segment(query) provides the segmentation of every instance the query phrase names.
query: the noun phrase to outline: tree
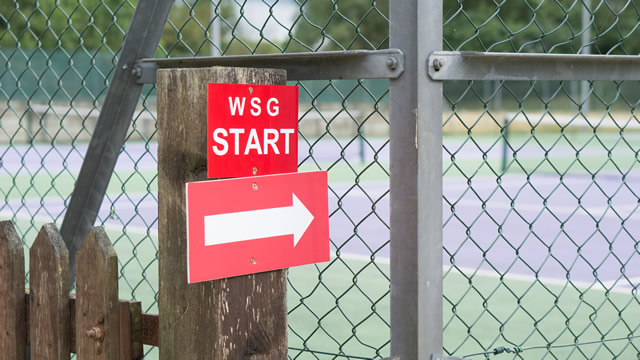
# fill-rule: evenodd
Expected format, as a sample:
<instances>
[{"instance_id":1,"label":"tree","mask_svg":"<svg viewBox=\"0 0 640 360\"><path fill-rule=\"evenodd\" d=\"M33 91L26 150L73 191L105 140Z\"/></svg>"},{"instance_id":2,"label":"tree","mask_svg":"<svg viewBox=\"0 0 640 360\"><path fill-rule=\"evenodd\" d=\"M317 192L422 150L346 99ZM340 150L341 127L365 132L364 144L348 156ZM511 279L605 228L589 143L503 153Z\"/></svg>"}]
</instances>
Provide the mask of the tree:
<instances>
[{"instance_id":1,"label":"tree","mask_svg":"<svg viewBox=\"0 0 640 360\"><path fill-rule=\"evenodd\" d=\"M610 0L605 3L599 3L593 0L593 24L595 40L593 47L594 53L611 54L631 54L636 55L640 53L640 41L638 41L638 26L640 22L640 12L635 3L624 0Z\"/></svg>"},{"instance_id":2,"label":"tree","mask_svg":"<svg viewBox=\"0 0 640 360\"><path fill-rule=\"evenodd\" d=\"M169 18L161 38L160 45L168 54L181 56L197 54L200 55L210 55L212 45L207 39L207 35L212 18L212 13L225 10L224 4L213 10L210 8L217 5L209 1L184 0L179 2L174 3L170 13Z\"/></svg>"},{"instance_id":3,"label":"tree","mask_svg":"<svg viewBox=\"0 0 640 360\"><path fill-rule=\"evenodd\" d=\"M580 53L583 46L582 39L583 26L581 17L586 10L583 0L443 0L444 38L443 49L450 50L508 52L535 52ZM294 37L287 46L287 51L312 50L371 49L388 47L388 0L299 0L302 4L302 12L294 25ZM640 11L633 2L626 0L593 1L593 6L590 10L590 26L593 38L591 45L593 53L639 54L640 42L636 39L639 28Z\"/></svg>"},{"instance_id":4,"label":"tree","mask_svg":"<svg viewBox=\"0 0 640 360\"><path fill-rule=\"evenodd\" d=\"M296 50L302 49L313 50L376 49L387 48L389 28L388 22L389 12L389 0L307 0L302 7L301 13L294 24L294 39L290 40L288 48Z\"/></svg>"},{"instance_id":5,"label":"tree","mask_svg":"<svg viewBox=\"0 0 640 360\"><path fill-rule=\"evenodd\" d=\"M82 48L88 50L117 52L122 43L133 13L135 4L121 0L59 0L55 1L45 0L5 0L0 3L0 17L4 19L4 30L0 36L0 47L12 47L54 49L59 48L71 51Z\"/></svg>"},{"instance_id":6,"label":"tree","mask_svg":"<svg viewBox=\"0 0 640 360\"><path fill-rule=\"evenodd\" d=\"M246 39L242 40L234 34L240 22L238 14L244 5L240 5L230 0L184 0L175 3L170 14L169 21L162 35L161 46L169 56L189 56L193 55L208 56L214 54L234 55L260 53L267 53L282 52L279 48L264 41L256 42ZM212 26L218 27L219 39L213 39L215 31ZM214 52L214 41L217 47Z\"/></svg>"},{"instance_id":7,"label":"tree","mask_svg":"<svg viewBox=\"0 0 640 360\"><path fill-rule=\"evenodd\" d=\"M444 33L445 41L444 48L448 50L534 52L577 53L581 52L583 45L581 36L583 31L582 16L586 10L582 1L570 0L505 0L497 2L490 0L466 0L444 1ZM638 11L631 3L620 0L610 0L606 2L592 1L595 7L589 10L590 26L594 40L591 45L593 53L639 53L640 43L631 39L631 35L636 28L639 16Z\"/></svg>"}]
</instances>

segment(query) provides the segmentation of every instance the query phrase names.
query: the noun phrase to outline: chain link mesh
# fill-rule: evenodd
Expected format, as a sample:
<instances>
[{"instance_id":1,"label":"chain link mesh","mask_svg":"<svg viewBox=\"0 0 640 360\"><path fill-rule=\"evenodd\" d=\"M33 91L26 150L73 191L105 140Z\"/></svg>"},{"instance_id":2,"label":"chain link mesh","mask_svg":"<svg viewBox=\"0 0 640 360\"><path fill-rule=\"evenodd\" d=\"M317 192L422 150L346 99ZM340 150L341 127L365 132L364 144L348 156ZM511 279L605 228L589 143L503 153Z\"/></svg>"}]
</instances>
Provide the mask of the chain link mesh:
<instances>
[{"instance_id":1,"label":"chain link mesh","mask_svg":"<svg viewBox=\"0 0 640 360\"><path fill-rule=\"evenodd\" d=\"M639 357L637 313L640 309L637 295L639 262L637 218L639 209L638 154L637 82L483 81L445 81L444 148L444 248L445 255L444 303L445 309L444 352L472 358L526 358L581 359L608 358L629 359ZM639 54L637 38L638 8L634 1L538 1L444 1L444 49L451 50L566 53Z\"/></svg>"},{"instance_id":2,"label":"chain link mesh","mask_svg":"<svg viewBox=\"0 0 640 360\"><path fill-rule=\"evenodd\" d=\"M389 356L389 249L388 82L375 80L343 81L292 82L300 87L300 171L328 169L330 209L332 260L327 263L291 269L289 279L290 359L371 358ZM60 226L112 75L136 2L123 0L82 0L77 2L12 0L0 3L0 158L0 195L4 200L0 212L3 218L13 220L29 247L41 225L51 221ZM388 1L261 0L181 0L174 3L156 55L160 57L255 54L348 49L376 49L388 47ZM120 265L120 297L143 301L143 311L157 313L157 178L156 95L154 86L146 86L141 97L96 223L105 227L118 254ZM158 349L148 349L146 358L156 358Z\"/></svg>"},{"instance_id":3,"label":"chain link mesh","mask_svg":"<svg viewBox=\"0 0 640 360\"><path fill-rule=\"evenodd\" d=\"M639 54L640 46L635 39L638 33L638 5L635 1L621 0L507 0L500 1L485 0L480 1L444 0L444 50L508 52L582 53L586 52L602 54Z\"/></svg>"},{"instance_id":4,"label":"chain link mesh","mask_svg":"<svg viewBox=\"0 0 640 360\"><path fill-rule=\"evenodd\" d=\"M560 358L636 358L638 353L636 314L640 309L637 297L639 255L637 247L638 186L637 169L638 120L635 116L634 88L605 82L590 83L591 112L576 111L581 97L574 84L564 82L491 82L448 84L447 93L451 108L444 125L445 136L444 190L445 292L445 351L457 354L490 354L502 347L517 349L513 358L543 357ZM464 110L457 106L468 101Z\"/></svg>"},{"instance_id":5,"label":"chain link mesh","mask_svg":"<svg viewBox=\"0 0 640 360\"><path fill-rule=\"evenodd\" d=\"M299 171L327 170L329 177L329 195L332 260L328 263L290 269L288 301L289 313L289 357L293 359L378 358L389 356L389 247L388 82L379 80L340 81L307 81L290 84L300 86L299 123ZM176 3L162 42L163 56L239 55L357 49L379 49L388 47L388 0L377 1L361 0L347 2L326 0L286 1L184 1ZM188 39L183 36L188 33L198 34Z\"/></svg>"},{"instance_id":6,"label":"chain link mesh","mask_svg":"<svg viewBox=\"0 0 640 360\"><path fill-rule=\"evenodd\" d=\"M635 358L640 353L636 337L640 307L636 297L640 268L636 235L640 187L635 172L638 160L638 84L634 82L458 82L444 82L444 101L449 110L443 116L444 148L444 214L445 302L444 353L484 357L507 353L514 358ZM300 171L328 169L332 261L289 270L290 359L381 358L389 355L389 151L388 82L381 80L300 81ZM29 246L43 223L54 222L60 226L135 6L135 0L86 0L75 2L10 0L0 3L0 176L1 216L13 220ZM175 2L156 55L161 57L252 54L355 49L388 48L388 0L183 0ZM637 33L639 12L636 2L619 0L525 0L479 1L444 0L444 50L620 54L639 54ZM144 312L157 312L157 164L155 87L147 86L143 93L97 220L106 228L119 254L121 297L142 300ZM151 359L158 353L152 348L147 354Z\"/></svg>"}]
</instances>

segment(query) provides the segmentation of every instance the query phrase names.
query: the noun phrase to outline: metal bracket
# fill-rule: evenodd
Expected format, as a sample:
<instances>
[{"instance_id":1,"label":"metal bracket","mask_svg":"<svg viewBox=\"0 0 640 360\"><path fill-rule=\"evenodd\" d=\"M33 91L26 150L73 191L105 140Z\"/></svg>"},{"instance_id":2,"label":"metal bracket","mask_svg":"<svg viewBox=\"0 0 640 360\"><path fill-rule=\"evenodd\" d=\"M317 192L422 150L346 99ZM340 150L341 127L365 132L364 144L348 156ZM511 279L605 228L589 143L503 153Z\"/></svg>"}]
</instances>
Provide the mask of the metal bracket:
<instances>
[{"instance_id":1,"label":"metal bracket","mask_svg":"<svg viewBox=\"0 0 640 360\"><path fill-rule=\"evenodd\" d=\"M134 65L132 72L136 77L138 79L136 80L138 84L150 84L156 82L156 73L159 67L157 63L153 62L149 62L137 61Z\"/></svg>"},{"instance_id":2,"label":"metal bracket","mask_svg":"<svg viewBox=\"0 0 640 360\"><path fill-rule=\"evenodd\" d=\"M248 67L259 68L278 68L287 70L287 80L324 80L347 79L395 79L401 76L404 71L404 54L398 49L373 50L372 51L362 50L307 53L296 53L211 57L171 58L165 59L153 58L143 59L135 64L133 70L139 84L156 83L156 70L163 68L186 68L220 66Z\"/></svg>"},{"instance_id":3,"label":"metal bracket","mask_svg":"<svg viewBox=\"0 0 640 360\"><path fill-rule=\"evenodd\" d=\"M494 53L437 51L430 54L427 61L428 73L433 80L610 80L640 80L640 57L636 56L608 55L549 54L543 53Z\"/></svg>"}]
</instances>

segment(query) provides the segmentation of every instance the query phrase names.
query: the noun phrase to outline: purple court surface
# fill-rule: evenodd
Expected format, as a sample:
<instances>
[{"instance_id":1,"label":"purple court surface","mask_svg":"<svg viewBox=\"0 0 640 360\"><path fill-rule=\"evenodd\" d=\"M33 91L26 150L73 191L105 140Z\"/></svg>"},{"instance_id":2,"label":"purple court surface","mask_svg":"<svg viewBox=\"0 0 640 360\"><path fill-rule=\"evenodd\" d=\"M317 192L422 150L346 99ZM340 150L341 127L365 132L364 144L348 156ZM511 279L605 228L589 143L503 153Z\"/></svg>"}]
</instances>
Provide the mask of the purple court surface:
<instances>
[{"instance_id":1,"label":"purple court surface","mask_svg":"<svg viewBox=\"0 0 640 360\"><path fill-rule=\"evenodd\" d=\"M466 269L491 271L499 275L505 274L565 280L589 284L598 283L626 288L636 286L640 278L640 257L638 253L637 239L640 234L639 178L622 178L614 173L602 172L593 180L589 176L567 175L561 180L558 175L536 174L529 177L518 175L505 175L498 182L495 177L478 175L472 178L470 187L466 178L450 176L444 178L443 220L444 224L444 264ZM352 182L331 182L329 191L330 233L333 250L343 255L366 259L374 256L377 261L387 261L389 257L389 207L388 178L375 181L364 181L356 185ZM86 146L58 145L54 148L43 144L34 147L18 146L3 150L0 175L8 179L16 174L31 175L44 171L55 174L65 169L77 175ZM141 193L109 194L103 203L98 217L107 226L126 227L128 235L155 233L157 226L157 194ZM64 201L56 193L43 199L32 197L7 201L1 210L3 218L12 213L19 219L56 217L61 221L65 206ZM118 162L117 171L156 171L157 146L133 143L127 145ZM312 148L313 159L322 164L330 163L341 150L347 161L357 165L362 153L358 141L340 145L330 141L319 141ZM377 141L372 148L383 149L375 154L366 143L363 152L368 163L375 157L381 164L388 164L388 143ZM302 140L300 146L300 160L311 152ZM472 158L478 155L467 152L459 155Z\"/></svg>"}]
</instances>

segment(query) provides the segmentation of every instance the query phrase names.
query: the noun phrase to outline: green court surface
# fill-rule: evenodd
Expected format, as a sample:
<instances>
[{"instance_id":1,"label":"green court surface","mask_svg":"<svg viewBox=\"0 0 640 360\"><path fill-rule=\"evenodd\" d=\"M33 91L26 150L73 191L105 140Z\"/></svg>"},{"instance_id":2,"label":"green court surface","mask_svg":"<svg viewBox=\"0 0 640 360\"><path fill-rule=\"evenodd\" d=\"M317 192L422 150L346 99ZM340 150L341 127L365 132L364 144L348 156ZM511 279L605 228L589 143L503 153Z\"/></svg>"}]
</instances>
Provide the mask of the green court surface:
<instances>
[{"instance_id":1,"label":"green court surface","mask_svg":"<svg viewBox=\"0 0 640 360\"><path fill-rule=\"evenodd\" d=\"M616 341L577 346L573 344L609 339L625 338L635 331L640 317L640 304L631 291L607 291L598 285L564 283L555 279L511 278L507 275L502 281L498 276L484 272L473 275L454 269L445 268L444 289L445 298L444 309L444 343L446 351L460 356L498 347L543 347L535 350L526 350L526 358L543 358L547 351L544 347L549 343L568 346L552 350L556 358L569 358L578 351L590 358L610 355L609 351L618 354L618 358L633 358L637 351L625 341ZM302 359L314 358L311 354L293 349L308 349L324 353L315 355L323 359L335 358L332 354L352 355L356 358L388 356L390 332L389 327L389 264L385 261L372 262L356 259L333 258L330 262L289 269L290 286L288 290L290 356ZM120 297L126 299L134 298L143 302L143 310L154 313L158 311L154 291L148 286L140 286L148 281L157 289L157 265L155 248L150 245L151 238L138 234L128 234L131 239L142 240L136 247L119 232L107 229L115 245L121 264ZM132 260L148 265L143 274L135 268L127 269ZM30 221L20 220L16 225L23 228L29 226ZM147 358L154 358L157 350L153 350ZM35 232L31 232L29 239L35 237ZM125 259L133 253L135 258Z\"/></svg>"},{"instance_id":2,"label":"green court surface","mask_svg":"<svg viewBox=\"0 0 640 360\"><path fill-rule=\"evenodd\" d=\"M576 347L572 344L608 339L625 338L635 331L640 317L640 304L632 292L608 291L597 285L572 284L526 278L510 279L508 274L502 282L496 275L481 273L471 276L455 269L445 269L444 288L445 299L444 310L445 335L444 344L446 351L460 356L498 347L543 347L536 350L526 350L527 358L542 358L546 353L545 344L568 345L552 351L556 358L567 358L579 351L590 358L608 355L610 350L621 358L633 358L637 351L623 340ZM315 354L321 358L334 358L333 353L363 357L388 356L390 332L389 327L389 264L384 261L374 263L362 260L333 258L331 262L289 269L290 286L288 290L290 356L302 359L313 358L311 354L292 349L306 349L327 353L327 355ZM148 286L140 286L147 281L157 289L157 271L156 250L150 243L150 238L135 233L128 236L143 240L135 247L117 231L109 230L121 263L120 297L131 300L133 294L147 312L156 313L155 292ZM147 265L145 272L127 270L127 264L133 260ZM20 220L16 225L23 228L29 226L30 221ZM155 349L147 358L154 358ZM29 238L34 238L36 234L32 231ZM625 323L622 319L636 319ZM135 258L125 259L133 253ZM466 341L470 336L475 340Z\"/></svg>"},{"instance_id":3,"label":"green court surface","mask_svg":"<svg viewBox=\"0 0 640 360\"><path fill-rule=\"evenodd\" d=\"M624 341L613 341L604 343L574 346L578 344L606 339L626 338L636 330L640 313L640 304L630 291L608 291L596 285L563 283L555 279L513 278L507 277L501 281L497 276L487 273L471 275L447 267L444 282L444 345L447 352L461 356L499 347L520 347L526 350L525 358L543 358L547 352L546 347L548 343L568 346L552 350L556 358L570 358L578 351L590 358L611 357L610 351L620 358L635 358L637 350ZM290 279L303 298L303 303L295 291L289 289L290 324L296 331L295 335L290 334L290 347L301 348L305 345L309 349L329 353L368 357L388 356L389 323L389 283L385 278L389 273L388 264L376 264L380 271L372 268L372 264L358 260L333 260L333 263L290 269ZM325 287L317 284L320 274ZM360 271L357 277L351 274ZM466 341L469 336L474 341ZM640 341L633 341L638 346Z\"/></svg>"},{"instance_id":4,"label":"green court surface","mask_svg":"<svg viewBox=\"0 0 640 360\"><path fill-rule=\"evenodd\" d=\"M562 135L558 133L537 133L534 138L529 134L518 133L510 136L506 159L502 155L504 140L498 135L484 134L471 138L464 136L444 136L443 167L445 177L495 176L502 174L502 162L506 160L506 174L554 173L581 174L587 175L599 171L627 171L637 163L639 154L629 145L640 140L640 132L629 132L623 137L616 133L606 132L595 137L591 132L573 132ZM14 174L0 173L0 181L3 185L0 189L0 193L6 200L17 199L31 199L38 200L50 197L54 199L67 198L72 191L76 175L66 171L57 174L42 169L36 172L22 170L14 178ZM389 164L383 161L362 164L359 160L349 160L341 159L334 162L316 163L307 161L301 165L299 171L328 170L329 184L377 181L389 181ZM118 170L113 176L108 189L108 196L157 193L157 171L148 169L133 171Z\"/></svg>"},{"instance_id":5,"label":"green court surface","mask_svg":"<svg viewBox=\"0 0 640 360\"><path fill-rule=\"evenodd\" d=\"M574 284L555 279L513 278L506 275L503 281L494 274L477 274L473 276L454 270L445 270L444 289L445 300L444 309L445 326L444 335L444 346L447 352L460 356L482 352L503 346L508 348L519 347L526 351L520 356L527 359L554 358L562 359L583 358L576 353L584 354L586 358L612 358L629 359L637 357L637 349L631 346L627 338L637 332L640 304L630 289L610 291L596 284ZM547 352L547 344L553 344L552 355ZM634 346L640 346L640 340L633 340ZM620 338L628 341L608 341Z\"/></svg>"},{"instance_id":6,"label":"green court surface","mask_svg":"<svg viewBox=\"0 0 640 360\"><path fill-rule=\"evenodd\" d=\"M505 275L503 279L493 273L445 268L444 289L444 345L447 353L459 356L481 352L502 346L509 348L520 347L524 349L523 358L585 358L636 358L640 341L626 339L640 328L640 308L635 289L606 288L598 284L574 284L555 279L539 279ZM289 269L290 286L288 292L290 357L300 359L367 358L389 356L389 263L383 259L374 262L350 257L333 258L331 262ZM510 139L513 149L523 149L513 162L513 150L507 160L507 174L538 173L579 173L603 171L625 171L636 166L638 155L620 139L620 134L604 134L593 140L593 133L568 134L570 142L557 134L536 134L535 144L529 134L513 134ZM111 225L106 228L120 259L120 298L142 300L143 311L157 313L156 293L158 286L156 231L126 226L118 227ZM464 178L472 176L496 176L502 164L502 141L495 135L474 137L472 144L465 136L446 136L443 163L446 178ZM25 202L52 199L60 201L70 194L76 174L52 174L42 171L38 173L21 173L14 178L6 174L0 176L2 194L7 201ZM329 169L329 185L388 181L388 163L364 164L342 160L331 164L304 164L299 171ZM157 193L157 176L154 170L118 171L112 179L108 192L109 198ZM40 211L27 218L22 215L14 217L17 227L24 233L27 246L31 244L41 226L52 218L60 225L63 214L50 214ZM537 149L552 149L545 159ZM547 344L562 345L548 353ZM148 358L154 359L158 349L150 351ZM10 214L4 210L1 215L6 219ZM303 350L317 351L314 355ZM628 341L610 341L621 338Z\"/></svg>"}]
</instances>

